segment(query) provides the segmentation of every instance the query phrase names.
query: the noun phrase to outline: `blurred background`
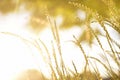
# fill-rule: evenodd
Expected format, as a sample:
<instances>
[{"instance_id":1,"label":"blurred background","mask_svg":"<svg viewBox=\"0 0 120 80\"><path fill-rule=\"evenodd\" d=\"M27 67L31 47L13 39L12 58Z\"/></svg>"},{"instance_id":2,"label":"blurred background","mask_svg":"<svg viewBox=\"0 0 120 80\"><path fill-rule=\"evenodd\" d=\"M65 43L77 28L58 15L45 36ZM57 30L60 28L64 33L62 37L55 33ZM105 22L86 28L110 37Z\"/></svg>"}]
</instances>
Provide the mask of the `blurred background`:
<instances>
[{"instance_id":1,"label":"blurred background","mask_svg":"<svg viewBox=\"0 0 120 80\"><path fill-rule=\"evenodd\" d=\"M94 37L90 31L87 27L89 22L94 31L96 35L101 37L100 39L102 44L105 45L102 47L109 51L109 47L105 38L100 36L104 34L104 32L101 27L101 25L97 22L95 22L97 17L92 15L97 12L101 17L102 15L102 20L109 20L114 21L110 23L114 23L117 20L119 22L120 18L119 14L120 8L120 1L118 0L113 0L114 2L115 3L111 5L115 5L113 9L112 6L106 5L107 1L103 0L0 0L0 32L8 32L19 35L25 39L29 39L35 41L32 39L41 39L50 50L51 52L51 40L53 40L52 34L51 31L50 23L49 19L53 20L53 24L55 20L56 26L59 30L59 32L63 54L63 59L65 63L65 64L69 66L70 69L73 69L73 67L68 65L71 65L71 61L74 61L80 73L82 68L81 64L85 64L84 58L77 46L71 43L69 43L69 41L74 40L73 35L78 39L79 43L82 43L83 47L88 55L93 56L99 58L101 51L96 45L97 43L94 38ZM15 57L14 53L21 54L19 57L21 56L21 58L18 60L20 64L15 65L13 66L23 65L23 64L27 66L33 66L28 68L34 68L39 69L38 65L39 65L40 61L42 65L40 69L44 71L47 76L49 75L45 67L47 65L40 59L39 59L41 55L39 54L40 52L33 48L26 47L24 43L24 41L20 41L14 37L13 40L11 37L7 37L6 35L1 34L1 40L0 40L2 45L0 47L1 49L5 48L2 46L6 46L5 50L10 50L11 52L4 51L0 50L0 55L6 54L7 56L7 53L11 54L11 59L13 56ZM110 34L115 40L119 42L120 40L119 27L111 28L111 26L110 25L106 25L108 30ZM23 69L23 70L27 69L27 67L25 67L21 69L19 68L18 72L12 72L12 74L18 73L19 72ZM23 63L26 58L30 58L24 63ZM35 63L34 60L31 65L30 61L31 61L35 59ZM7 66L1 62L0 66L2 65ZM23 56L27 53L26 57L23 58ZM101 73L104 73L103 70L100 70ZM113 11L112 13L110 9L109 9L110 7ZM20 59L24 59L20 63ZM7 59L1 59L1 61L4 60L4 61ZM5 73L10 69L8 68ZM9 48L13 46L13 49ZM33 49L33 52L31 52L31 49ZM20 52L22 51L28 51L26 52ZM34 58L30 57L34 55ZM11 64L15 64L13 61ZM3 66L1 70L5 68ZM4 80L4 78L0 78L2 80ZM21 46L17 48L16 47L16 46ZM115 66L114 68L119 68ZM117 14L117 19L114 17L116 17ZM19 45L14 45L14 44L18 44ZM116 24L114 25L118 25L120 24ZM12 46L8 46L8 44L10 45ZM14 51L17 50L18 52ZM11 73L7 74L10 75ZM30 53L30 55L27 54ZM114 10L115 7L115 12ZM5 43L8 42L7 44ZM7 61L6 64L8 63ZM110 63L113 64L115 63ZM49 67L48 70L49 72ZM12 68L11 71L13 70ZM1 72L0 75L2 74Z\"/></svg>"},{"instance_id":2,"label":"blurred background","mask_svg":"<svg viewBox=\"0 0 120 80\"><path fill-rule=\"evenodd\" d=\"M16 20L18 20L18 23L21 22L23 21L26 26L25 28L32 30L34 33L38 34L49 25L49 22L47 18L49 16L53 17L56 20L57 26L58 27L62 30L66 30L75 26L79 27L83 27L84 26L86 21L89 20L93 19L92 13L89 13L89 11L85 11L87 10L83 7L79 6L80 5L84 6L84 5L89 8L90 8L94 11L98 12L101 16L108 19L112 17L109 12L108 5L104 3L108 1L96 0L63 0L65 1L59 0L8 0L1 0L0 3L0 11L1 19L4 19L0 21L3 26L4 23L2 21L6 21L6 16L8 16L11 20L9 21L7 21L6 24L7 25L7 22L9 22L11 21L11 24L13 23L15 24L14 21L12 22L12 15L17 16ZM118 11L119 11L119 0L114 0L115 4L114 4ZM83 31L83 35L88 35L87 31ZM76 3L80 4L78 6L74 6L75 2ZM17 29L18 28L20 24L18 25L17 25L15 29ZM98 29L97 31L98 35L100 33ZM21 21L21 18L24 18L24 22L23 20ZM11 25L7 28L9 28L13 26ZM80 34L79 38L81 36ZM73 1L73 5L72 3ZM82 40L81 38L80 40Z\"/></svg>"}]
</instances>

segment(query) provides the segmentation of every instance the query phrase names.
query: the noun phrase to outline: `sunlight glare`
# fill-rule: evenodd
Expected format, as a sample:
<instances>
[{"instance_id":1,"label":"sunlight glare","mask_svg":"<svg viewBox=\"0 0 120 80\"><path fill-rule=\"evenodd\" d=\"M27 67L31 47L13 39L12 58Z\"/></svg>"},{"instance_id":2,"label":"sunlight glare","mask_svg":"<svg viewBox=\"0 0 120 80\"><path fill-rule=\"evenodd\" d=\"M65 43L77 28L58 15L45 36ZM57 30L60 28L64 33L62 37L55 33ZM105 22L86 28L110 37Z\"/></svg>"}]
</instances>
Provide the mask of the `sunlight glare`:
<instances>
[{"instance_id":1,"label":"sunlight glare","mask_svg":"<svg viewBox=\"0 0 120 80\"><path fill-rule=\"evenodd\" d=\"M33 35L30 31L26 29L27 23L29 19L29 15L30 14L22 12L24 13L19 12L21 13L15 13L4 15L6 16L0 15L0 50L1 48L0 53L0 80L13 80L13 78L17 76L20 72L30 69L34 69L41 70L46 72L46 65L40 56L41 56L39 51L31 44L30 43L23 40L18 36L15 36L11 34L6 34L8 33L12 33L18 35L20 35L22 38L29 39L34 36ZM2 33L3 32L5 33Z\"/></svg>"},{"instance_id":2,"label":"sunlight glare","mask_svg":"<svg viewBox=\"0 0 120 80\"><path fill-rule=\"evenodd\" d=\"M0 73L0 80L11 80L21 72L30 69L35 69L39 70L45 74L45 76L50 77L50 73L49 69L47 65L43 59L42 53L32 44L12 35L11 35L0 33ZM77 46L70 41L74 40L73 35L77 37L78 37L82 34L83 30L83 29L78 26L73 26L75 27L65 30L60 30L59 32L61 44L62 53L65 64L68 68L74 71L73 64L72 66L72 61L74 62L79 73L80 72L81 72L83 67L85 63L85 60L81 51L78 46ZM29 18L30 14L25 12L26 13L13 14L9 14L6 16L0 15L0 32L10 32L22 36L20 37L30 40L32 36L32 38L36 38L33 32L32 32L26 28ZM50 25L47 29L46 27L45 30L41 31L39 35L39 39L43 41L45 44L45 45L49 50L52 54L52 48L51 41L54 40L53 37L50 27ZM89 48L88 45L84 44L82 44L83 48L85 49L85 53L87 53L87 56L93 56L97 58L99 58L99 57L98 55L103 51L99 50L98 46L94 45L91 46L95 48ZM100 37L100 39L105 46L104 47L109 49L106 41L105 38ZM62 20L61 16L58 16L56 20L58 20L59 21L56 21L59 27L62 22ZM103 75L104 70L97 64L98 68L101 72ZM97 24L91 24L94 26L100 26ZM46 54L44 51L43 54ZM80 17L82 16L77 15ZM57 56L58 58L60 57L58 56ZM59 61L58 63L60 63ZM52 65L54 65L53 63Z\"/></svg>"}]
</instances>

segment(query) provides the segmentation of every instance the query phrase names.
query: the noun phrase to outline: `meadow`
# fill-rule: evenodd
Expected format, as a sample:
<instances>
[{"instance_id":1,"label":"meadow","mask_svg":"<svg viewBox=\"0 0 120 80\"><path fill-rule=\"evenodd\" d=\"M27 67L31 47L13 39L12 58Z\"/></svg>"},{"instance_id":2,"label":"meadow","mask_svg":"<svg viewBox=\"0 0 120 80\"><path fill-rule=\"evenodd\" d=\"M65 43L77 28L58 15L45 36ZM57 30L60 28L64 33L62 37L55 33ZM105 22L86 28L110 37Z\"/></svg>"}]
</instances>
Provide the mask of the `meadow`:
<instances>
[{"instance_id":1,"label":"meadow","mask_svg":"<svg viewBox=\"0 0 120 80\"><path fill-rule=\"evenodd\" d=\"M119 14L120 12L118 0L93 0L93 3L88 0L83 1L83 0L78 1L76 0L66 1L68 0L62 1L54 1L50 5L50 1L34 0L36 1L30 0L32 1L26 0L16 0L18 1L1 2L0 4L1 11L5 14L10 11L15 10L14 12L17 13L17 11L22 10L27 12L31 11L31 13L29 13L29 17L24 18L24 20L26 19L30 21L29 28L30 29L36 34L41 32L42 30L46 29L46 24L50 26L47 28L51 31L46 33L49 35L43 35L44 39L43 41L40 36L34 37L36 38L31 38L27 39L16 33L12 32L13 29L14 29L18 30L14 32L20 31L21 30L17 27L12 29L11 28L11 32L4 31L2 27L1 28L0 36L1 38L0 40L1 48L5 48L1 50L0 51L6 53L11 53L11 54L5 54L1 56L4 56L0 58L1 63L0 63L2 67L0 69L3 72L4 77L0 77L0 79L5 79L6 76L10 75L13 71L13 75L15 73L21 72L15 77L15 80L120 80L120 22L120 16ZM68 33L71 33L70 40L64 41L64 37L68 38L67 34L63 32L65 31L69 31L70 28L71 30L72 31ZM63 21L59 26L56 19L60 15L62 15ZM73 30L73 26L75 29L75 26L77 26L76 30L80 29L79 33L75 36L76 31ZM7 8L3 5L1 3L8 4L6 5L11 4L11 7ZM40 67L45 66L43 67L47 66L45 70L39 69L39 65ZM20 71L17 72L16 70L21 68L25 69L22 72ZM33 58L37 59L36 60L32 62L33 56L35 54L39 54ZM48 38L50 42L47 45L44 41L48 42L45 38ZM30 57L28 52L33 53ZM17 46L16 49L12 48L13 46ZM15 57L8 58L11 56L17 56L17 58ZM75 58L70 60L68 59L72 57L74 57ZM36 52L32 52L32 49L36 50ZM23 45L22 46L17 44L18 43L18 42ZM3 59L5 58L2 58L7 56L8 59ZM30 64L36 64L38 65L34 66ZM20 65L26 65L25 68ZM30 49L27 50L25 49L26 47ZM26 58L26 56L29 56L29 59ZM2 60L6 61L4 64ZM8 64L6 63L10 63L10 60L12 64ZM1 69L5 69L4 67L6 67L5 71ZM9 69L11 72L7 73L8 71ZM70 46L74 46L71 49ZM13 55L12 54L12 50L14 52ZM21 60L17 60L18 57ZM6 41L5 44L2 42ZM15 53L20 53L22 54L17 54ZM2 46L2 45L6 45L7 46ZM12 19L8 22L12 21ZM16 43L16 44L12 44L12 43ZM68 44L70 45L66 45L66 43ZM31 63L27 63L27 61L29 62ZM37 67L37 69L33 69ZM48 74L49 76L45 75ZM3 8L1 8L2 5ZM65 8L62 7L65 6ZM14 66L11 65L14 64ZM17 25L19 24L18 22ZM14 25L9 25L12 26ZM21 32L22 34L22 29ZM41 61L40 63L38 62ZM13 69L14 71L11 70Z\"/></svg>"}]
</instances>

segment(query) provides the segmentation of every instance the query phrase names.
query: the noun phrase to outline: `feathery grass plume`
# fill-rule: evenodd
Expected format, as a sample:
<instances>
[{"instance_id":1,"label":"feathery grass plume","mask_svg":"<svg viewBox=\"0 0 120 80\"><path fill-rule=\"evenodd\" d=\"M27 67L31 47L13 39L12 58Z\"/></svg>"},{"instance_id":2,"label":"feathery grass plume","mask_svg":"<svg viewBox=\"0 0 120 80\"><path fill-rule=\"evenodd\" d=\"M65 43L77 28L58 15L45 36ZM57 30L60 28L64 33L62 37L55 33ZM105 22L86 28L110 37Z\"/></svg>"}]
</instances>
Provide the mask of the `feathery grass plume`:
<instances>
[{"instance_id":1,"label":"feathery grass plume","mask_svg":"<svg viewBox=\"0 0 120 80\"><path fill-rule=\"evenodd\" d=\"M110 71L112 71L112 69L109 61L107 56L105 52L105 49L104 49L102 44L100 40L97 35L96 35L94 30L90 27L90 23L86 23L88 28L89 28L91 32L94 36L98 43L98 47L99 45L101 50L102 49L105 60L106 59L108 66L109 64Z\"/></svg>"},{"instance_id":2,"label":"feathery grass plume","mask_svg":"<svg viewBox=\"0 0 120 80\"><path fill-rule=\"evenodd\" d=\"M73 34L73 39L74 37L75 41L73 41L80 49L81 50L84 57L86 64L85 62L84 71L83 73L86 73L87 72L87 68L89 63L88 64L88 59L86 54L81 44L80 42L79 44L79 42L75 36ZM85 79L85 77L82 78Z\"/></svg>"},{"instance_id":3,"label":"feathery grass plume","mask_svg":"<svg viewBox=\"0 0 120 80\"><path fill-rule=\"evenodd\" d=\"M91 8L86 5L82 4L83 3L69 2L69 3L76 7L80 8L78 9L83 9L87 14L86 23L87 27L91 30L88 31L92 31L91 32L94 36L96 39L98 43L98 47L99 45L102 50L104 55L104 58L106 58L107 62L108 65L106 67L105 64L101 63L100 60L99 59L95 59L93 56L92 59L93 57L96 61L100 62L105 68L105 69L109 70L108 73L111 77L111 78L116 79L118 78L118 74L117 74L113 71L112 66L110 63L110 61L107 56L108 53L107 53L103 47L105 45L102 45L102 44L94 30L92 30L92 29L89 25L92 23L91 20L95 20L95 22L98 22L101 26L103 29L105 33L105 37L107 41L111 52L113 56L114 57L111 57L115 63L116 63L119 68L120 71L120 60L118 58L119 56L117 52L118 52L120 51L116 51L116 50L113 44L116 44L119 49L119 43L118 43L113 40L106 27L108 26L105 26L106 24L113 28L115 30L119 33L120 33L120 26L119 28L120 23L119 22L120 18L119 13L120 11L116 6L115 2L112 0L106 0L108 1L104 0L100 0L107 6L108 10L108 14L107 12L108 17L106 17L100 14L98 11ZM115 76L113 75L117 75L117 77Z\"/></svg>"},{"instance_id":4,"label":"feathery grass plume","mask_svg":"<svg viewBox=\"0 0 120 80\"><path fill-rule=\"evenodd\" d=\"M78 72L74 62L72 60L72 64L74 68L75 72L75 74L78 74Z\"/></svg>"},{"instance_id":5,"label":"feathery grass plume","mask_svg":"<svg viewBox=\"0 0 120 80\"><path fill-rule=\"evenodd\" d=\"M48 18L49 22L51 26L51 30L53 37L53 41L52 45L53 51L53 56L55 61L57 73L58 73L60 80L64 79L65 75L67 75L67 73L68 73L65 65L63 59L62 55L61 44L59 34L58 28L57 28L55 20L54 19L52 23L52 20L49 16ZM57 52L55 51L59 51L58 52L60 58L59 62L60 60L60 66L58 66L58 62L56 54ZM63 77L63 75L64 75L64 76Z\"/></svg>"},{"instance_id":6,"label":"feathery grass plume","mask_svg":"<svg viewBox=\"0 0 120 80\"><path fill-rule=\"evenodd\" d=\"M99 71L97 66L95 61L94 64L95 65L94 67L92 61L89 60L89 65L90 63L95 73L93 74L95 74L95 78L98 80L102 80L102 78ZM88 57L88 59L89 59L89 58ZM89 71L90 71L90 70L89 69Z\"/></svg>"},{"instance_id":7,"label":"feathery grass plume","mask_svg":"<svg viewBox=\"0 0 120 80\"><path fill-rule=\"evenodd\" d=\"M110 17L105 17L97 12L97 10L95 10L91 8L90 8L87 6L81 3L73 2L75 1L71 1L68 3L74 6L74 7L78 7L79 9L83 9L87 14L87 18L90 20L94 18L94 19L98 20L98 23L100 21L101 23L101 21L110 25L111 25L112 28L116 30L116 31L120 33L120 31L119 24L120 26L119 21L120 17L119 14L120 10L116 8L115 4L113 0L107 0L109 1L104 0L100 0L104 3L106 4L104 5L106 5L108 9L108 13L106 14Z\"/></svg>"},{"instance_id":8,"label":"feathery grass plume","mask_svg":"<svg viewBox=\"0 0 120 80\"><path fill-rule=\"evenodd\" d=\"M108 13L110 17L111 18L106 20L111 24L112 24L112 27L120 33L120 29L119 25L120 25L119 21L120 17L119 14L120 10L116 7L115 2L112 0L107 0L109 1L101 0L108 6L109 12L110 13Z\"/></svg>"},{"instance_id":9,"label":"feathery grass plume","mask_svg":"<svg viewBox=\"0 0 120 80\"><path fill-rule=\"evenodd\" d=\"M110 48L114 57L113 57L115 62L116 62L119 67L120 65L120 64L118 60L117 61L117 57L115 51L114 51L112 43L111 38L104 24L102 22L101 25L103 28L106 34L106 38Z\"/></svg>"},{"instance_id":10,"label":"feathery grass plume","mask_svg":"<svg viewBox=\"0 0 120 80\"><path fill-rule=\"evenodd\" d=\"M61 42L58 28L56 24L55 20L53 20L49 15L47 11L46 14L48 18L49 23L50 23L52 35L53 36L53 40L51 41L52 53L50 52L48 48L43 41L39 40L35 40L35 42L32 42L23 38L18 35L10 33L4 32L3 33L3 34L10 35L17 37L23 40L24 42L29 43L33 45L42 53L42 52L44 48L45 54L48 56L44 56L44 54L42 54L43 58L48 65L51 70L51 79L49 80L90 80L88 79L95 80L102 80L102 78L97 66L93 66L90 60L95 60L93 61L100 63L106 70L109 77L110 75L111 80L119 80L120 78L119 74L118 74L112 69L112 65L109 63L111 62L108 58L107 53L117 65L120 72L120 60L118 59L119 55L118 55L120 51L117 51L114 47L113 43L114 44L117 45L117 46L119 49L120 50L120 44L113 39L112 38L107 29L105 25L105 24L109 25L119 33L120 33L120 25L119 20L120 18L118 9L117 9L113 0L101 0L108 8L108 16L110 17L105 17L98 13L97 10L95 10L81 3L69 2L69 4L71 4L74 6L84 10L86 13L87 11L87 16L85 24L88 30L85 31L88 32L88 36L89 34L89 33L93 36L94 36L97 42L100 49L102 50L103 56L102 58L105 60L106 60L107 64L103 62L99 59L91 56L87 56L87 55L84 48L81 46L83 46L75 36L72 37L76 40L71 42L75 43L78 46L84 57L85 61L84 69L83 73L79 73L77 69L76 65L73 60L72 62L71 62L74 69L74 71L71 70L66 67L63 58L61 46ZM100 40L98 36L90 25L91 24L93 19L95 19L96 20L92 22L98 22L101 26L103 30L105 33L104 37L105 37L108 43L110 50L109 52L106 51L103 46L104 46ZM90 62L94 70L95 74L90 70ZM87 37L90 38L91 38L91 36ZM44 79L42 80L46 80L48 79ZM42 46L43 48L40 47ZM111 54L108 53L110 52ZM56 55L58 54L59 56ZM54 65L55 63L55 67ZM59 57L61 58L58 58Z\"/></svg>"},{"instance_id":11,"label":"feathery grass plume","mask_svg":"<svg viewBox=\"0 0 120 80\"><path fill-rule=\"evenodd\" d=\"M40 40L36 41L36 44L40 47L41 44L45 50L45 53L42 55L42 56L44 60L48 65L51 70L51 76L52 80L57 80L57 78L56 73L52 64L52 59L51 61L52 57L50 54L51 54L48 49L46 45L45 46L44 42L39 39ZM47 53L47 56L45 55L44 54ZM40 50L43 51L43 50L44 49ZM57 64L56 63L56 65L57 65Z\"/></svg>"}]
</instances>

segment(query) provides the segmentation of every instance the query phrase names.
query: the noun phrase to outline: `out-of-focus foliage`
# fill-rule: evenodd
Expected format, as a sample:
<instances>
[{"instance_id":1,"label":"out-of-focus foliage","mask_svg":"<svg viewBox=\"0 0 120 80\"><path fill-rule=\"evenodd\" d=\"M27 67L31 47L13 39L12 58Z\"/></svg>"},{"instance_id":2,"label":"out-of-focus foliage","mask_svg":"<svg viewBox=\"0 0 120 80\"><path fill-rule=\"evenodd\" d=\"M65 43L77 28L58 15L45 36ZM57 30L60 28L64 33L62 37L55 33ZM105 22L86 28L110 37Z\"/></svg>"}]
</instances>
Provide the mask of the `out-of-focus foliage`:
<instances>
[{"instance_id":1,"label":"out-of-focus foliage","mask_svg":"<svg viewBox=\"0 0 120 80\"><path fill-rule=\"evenodd\" d=\"M45 24L48 24L46 17L47 13L48 14L53 17L55 18L55 17L59 15L63 16L63 22L61 26L62 27L66 28L69 27L73 26L73 25L75 22L75 13L77 9L77 8L72 6L67 3L70 1L66 0L22 0L20 1L21 5L23 3L25 3L26 6L25 7L32 12L31 22L30 22L35 30L39 30L38 31L42 29L47 25Z\"/></svg>"},{"instance_id":2,"label":"out-of-focus foliage","mask_svg":"<svg viewBox=\"0 0 120 80\"><path fill-rule=\"evenodd\" d=\"M96 18L98 17L92 16L96 13L100 15L98 16L102 16L102 21L107 21L113 25L116 27L114 27L117 31L120 28L115 26L119 26L119 23L116 23L116 21L119 22L120 20L120 15L119 17L120 9L120 1L118 0L0 0L0 10L3 14L16 10L17 7L19 9L20 6L24 6L25 9L31 12L32 16L31 14L30 24L31 28L37 33L44 29L49 22L48 21L46 16L49 15L55 18L59 15L61 15L63 19L63 21L61 25L60 24L60 28L69 28L74 26L75 25L81 26L87 24L85 23L92 20L90 19ZM77 10L82 10L86 12L86 18L83 20L80 19L77 12L79 11ZM91 44L91 39L93 39L91 35L89 35L90 39L89 43ZM89 34L88 33L87 31L82 32L86 34L83 35ZM82 3L82 7L80 6ZM80 39L81 41L83 40L81 39ZM86 39L88 39L87 37ZM76 6L73 6L74 5Z\"/></svg>"},{"instance_id":3,"label":"out-of-focus foliage","mask_svg":"<svg viewBox=\"0 0 120 80\"><path fill-rule=\"evenodd\" d=\"M38 30L39 29L44 28L46 23L47 23L46 17L47 11L48 13L48 14L55 17L59 15L62 15L63 16L63 20L64 20L61 26L61 27L65 28L70 27L77 24L78 25L81 23L77 21L77 10L80 8L74 7L73 6L69 4L69 2L73 2L82 3L91 7L92 8L96 9L99 12L104 15L106 15L107 9L105 5L100 1L102 0L0 0L0 8L1 12L6 13L10 11L16 10L15 9L16 5L19 6L24 5L26 9L30 11L32 13L30 25L31 23L33 27Z\"/></svg>"},{"instance_id":4,"label":"out-of-focus foliage","mask_svg":"<svg viewBox=\"0 0 120 80\"><path fill-rule=\"evenodd\" d=\"M84 10L85 11L87 16L86 15L86 20L84 21L86 26L85 30L83 32L82 37L81 35L79 39L81 43L81 41L86 41L90 44L92 44L93 38L94 40L92 33L94 33L96 35L102 34L101 33L98 29L98 31L93 30L95 31L93 32L94 31L90 32L92 30L89 30L91 26L89 25L93 22L98 22L103 28L105 32L107 32L105 24L109 25L111 27L119 33L120 33L120 14L119 16L120 11L120 7L118 5L120 2L117 0L86 0L84 1L79 3L77 2L70 2L70 4L74 5L74 6ZM105 34L109 35L108 33Z\"/></svg>"},{"instance_id":5,"label":"out-of-focus foliage","mask_svg":"<svg viewBox=\"0 0 120 80\"><path fill-rule=\"evenodd\" d=\"M7 13L15 10L16 3L12 0L0 0L0 12L4 13L5 15Z\"/></svg>"},{"instance_id":6,"label":"out-of-focus foliage","mask_svg":"<svg viewBox=\"0 0 120 80\"><path fill-rule=\"evenodd\" d=\"M81 41L87 42L91 47L92 42L93 44L94 35L92 35L92 31L91 33L90 29L87 29L83 31L82 35L78 38L79 42L83 42ZM99 30L97 29L95 29L95 34L97 35L101 34Z\"/></svg>"},{"instance_id":7,"label":"out-of-focus foliage","mask_svg":"<svg viewBox=\"0 0 120 80\"><path fill-rule=\"evenodd\" d=\"M19 74L19 76L14 80L28 80L26 79L33 80L49 80L43 75L44 74L38 71L39 70L30 69L28 70L27 70Z\"/></svg>"}]
</instances>

